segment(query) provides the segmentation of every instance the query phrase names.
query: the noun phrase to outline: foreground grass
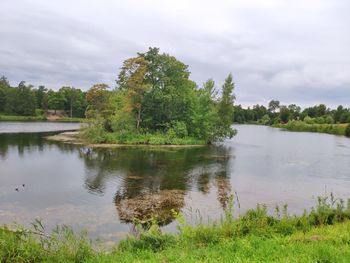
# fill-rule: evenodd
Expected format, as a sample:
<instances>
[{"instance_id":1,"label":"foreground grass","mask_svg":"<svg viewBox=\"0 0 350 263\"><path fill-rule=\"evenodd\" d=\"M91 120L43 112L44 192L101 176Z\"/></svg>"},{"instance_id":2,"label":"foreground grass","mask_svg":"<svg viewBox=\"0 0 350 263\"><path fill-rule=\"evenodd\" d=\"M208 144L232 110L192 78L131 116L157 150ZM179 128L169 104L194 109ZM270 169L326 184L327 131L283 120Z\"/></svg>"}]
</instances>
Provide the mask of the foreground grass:
<instances>
[{"instance_id":1,"label":"foreground grass","mask_svg":"<svg viewBox=\"0 0 350 263\"><path fill-rule=\"evenodd\" d=\"M302 121L289 121L288 123L284 124L276 124L272 125L273 127L282 128L290 131L309 132L325 133L329 134L340 135L346 135L345 133L347 126L347 124L308 124Z\"/></svg>"},{"instance_id":2,"label":"foreground grass","mask_svg":"<svg viewBox=\"0 0 350 263\"><path fill-rule=\"evenodd\" d=\"M185 223L182 216L178 214L179 228L179 233L175 235L160 234L157 225L153 225L137 238L130 237L123 241L112 252L103 252L83 234L79 235L74 234L70 228L64 227L58 229L49 237L45 236L40 222L35 223L30 231L17 226L13 231L5 226L0 228L0 262L350 262L350 206L345 207L343 201L332 198L319 198L316 208L300 216L289 216L286 207L281 210L277 208L275 217L267 214L266 207L260 206L235 219L232 216L232 209L228 209L220 222L210 225L200 224L196 226L191 226Z\"/></svg>"}]
</instances>

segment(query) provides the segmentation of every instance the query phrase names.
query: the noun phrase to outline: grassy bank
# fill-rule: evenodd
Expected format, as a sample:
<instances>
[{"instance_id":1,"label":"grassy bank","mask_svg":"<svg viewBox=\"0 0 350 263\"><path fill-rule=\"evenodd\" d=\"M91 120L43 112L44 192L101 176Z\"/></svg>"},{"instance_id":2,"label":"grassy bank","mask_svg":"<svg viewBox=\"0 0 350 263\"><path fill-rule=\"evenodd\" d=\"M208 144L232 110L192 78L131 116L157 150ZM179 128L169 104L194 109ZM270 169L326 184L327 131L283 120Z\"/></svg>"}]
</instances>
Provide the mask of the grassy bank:
<instances>
[{"instance_id":1,"label":"grassy bank","mask_svg":"<svg viewBox=\"0 0 350 263\"><path fill-rule=\"evenodd\" d=\"M132 132L128 133L106 132L102 126L101 128L101 124L95 123L96 124L91 124L81 131L81 138L85 141L89 143L96 144L114 144L137 145L205 145L207 141L198 139L188 136L179 136L175 133L164 132L166 133L158 132L150 133L146 132L142 133Z\"/></svg>"},{"instance_id":2,"label":"grassy bank","mask_svg":"<svg viewBox=\"0 0 350 263\"><path fill-rule=\"evenodd\" d=\"M2 115L0 113L0 121L44 121L47 119L43 116L20 116Z\"/></svg>"},{"instance_id":3,"label":"grassy bank","mask_svg":"<svg viewBox=\"0 0 350 263\"><path fill-rule=\"evenodd\" d=\"M40 222L35 223L32 230L27 230L17 227L14 231L4 227L0 228L0 262L7 262L349 262L350 256L350 205L345 206L343 201L337 201L332 198L319 198L316 208L300 216L289 216L286 207L281 209L276 208L276 216L268 215L265 206L259 206L255 209L247 211L244 215L234 219L232 215L232 209L228 209L221 221L210 225L202 224L195 226L191 226L185 223L182 216L178 214L178 220L180 224L179 233L175 235L161 234L155 223L148 231L144 230L138 238L131 237L121 242L117 248L110 252L103 252L84 235L75 235L69 228L65 227L58 229L48 238L43 232Z\"/></svg>"},{"instance_id":4,"label":"grassy bank","mask_svg":"<svg viewBox=\"0 0 350 263\"><path fill-rule=\"evenodd\" d=\"M0 121L48 121L45 116L23 116L5 115L1 115L0 113ZM84 122L87 120L84 118L74 118L65 117L55 120L55 122Z\"/></svg>"},{"instance_id":5,"label":"grassy bank","mask_svg":"<svg viewBox=\"0 0 350 263\"><path fill-rule=\"evenodd\" d=\"M288 123L284 124L275 124L271 125L274 127L281 128L291 131L306 132L311 132L324 133L338 135L346 135L346 131L348 124L307 124L306 122L300 121L289 121Z\"/></svg>"}]
</instances>

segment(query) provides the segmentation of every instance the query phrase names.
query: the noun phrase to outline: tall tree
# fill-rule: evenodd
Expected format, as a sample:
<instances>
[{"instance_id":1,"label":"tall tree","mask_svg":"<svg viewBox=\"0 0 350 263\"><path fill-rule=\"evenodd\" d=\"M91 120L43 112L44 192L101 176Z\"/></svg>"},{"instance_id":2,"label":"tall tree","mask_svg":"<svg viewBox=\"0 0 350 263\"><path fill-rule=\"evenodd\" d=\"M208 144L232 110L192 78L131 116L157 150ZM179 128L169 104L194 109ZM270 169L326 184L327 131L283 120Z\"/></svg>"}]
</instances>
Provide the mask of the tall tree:
<instances>
[{"instance_id":1,"label":"tall tree","mask_svg":"<svg viewBox=\"0 0 350 263\"><path fill-rule=\"evenodd\" d=\"M110 97L110 93L108 90L108 85L104 84L95 84L90 88L86 94L86 100L88 104L86 111L86 116L89 118L95 118L101 116L106 118L107 117L111 114L111 110L110 108L111 106L109 102Z\"/></svg>"},{"instance_id":2,"label":"tall tree","mask_svg":"<svg viewBox=\"0 0 350 263\"><path fill-rule=\"evenodd\" d=\"M140 125L142 118L141 113L142 113L145 94L151 89L151 85L146 83L145 79L148 69L148 64L147 60L143 57L139 56L140 57L131 58L124 61L122 69L118 77L118 81L117 82L121 90L125 90L130 103L128 104L131 106L131 110L136 120L136 128L139 132Z\"/></svg>"},{"instance_id":3,"label":"tall tree","mask_svg":"<svg viewBox=\"0 0 350 263\"><path fill-rule=\"evenodd\" d=\"M219 133L222 138L227 136L231 138L235 133L235 132L231 127L233 123L234 115L234 104L235 96L233 92L234 90L234 85L233 81L232 74L230 73L227 78L226 78L222 88L222 96L218 104L218 113L220 118L220 122L218 123L218 127L220 127L221 132Z\"/></svg>"}]
</instances>

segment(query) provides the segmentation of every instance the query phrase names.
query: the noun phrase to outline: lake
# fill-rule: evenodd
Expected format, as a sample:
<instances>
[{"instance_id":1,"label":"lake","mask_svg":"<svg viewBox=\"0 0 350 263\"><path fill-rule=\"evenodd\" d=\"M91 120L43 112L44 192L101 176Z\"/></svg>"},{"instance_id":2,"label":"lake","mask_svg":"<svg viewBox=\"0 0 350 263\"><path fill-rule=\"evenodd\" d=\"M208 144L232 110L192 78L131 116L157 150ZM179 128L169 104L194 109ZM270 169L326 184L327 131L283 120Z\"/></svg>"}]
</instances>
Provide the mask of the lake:
<instances>
[{"instance_id":1,"label":"lake","mask_svg":"<svg viewBox=\"0 0 350 263\"><path fill-rule=\"evenodd\" d=\"M324 134L308 133L294 133L264 126L246 125L235 125L238 132L237 136L218 145L214 146L175 148L163 147L126 147L107 149L65 144L46 140L45 137L63 130L73 130L78 128L80 124L64 123L16 123L0 122L0 224L18 222L27 226L37 218L42 220L49 230L58 224L70 225L76 230L87 229L91 237L111 241L119 240L129 232L134 217L144 221L146 214L157 213L165 231L175 231L176 223L170 210L183 211L190 222L194 222L218 219L227 205L231 196L235 196L237 214L254 207L259 203L266 204L272 213L275 206L287 203L290 213L302 214L304 208L309 208L315 204L316 197L332 191L336 197L347 199L350 195L350 138Z\"/></svg>"}]
</instances>

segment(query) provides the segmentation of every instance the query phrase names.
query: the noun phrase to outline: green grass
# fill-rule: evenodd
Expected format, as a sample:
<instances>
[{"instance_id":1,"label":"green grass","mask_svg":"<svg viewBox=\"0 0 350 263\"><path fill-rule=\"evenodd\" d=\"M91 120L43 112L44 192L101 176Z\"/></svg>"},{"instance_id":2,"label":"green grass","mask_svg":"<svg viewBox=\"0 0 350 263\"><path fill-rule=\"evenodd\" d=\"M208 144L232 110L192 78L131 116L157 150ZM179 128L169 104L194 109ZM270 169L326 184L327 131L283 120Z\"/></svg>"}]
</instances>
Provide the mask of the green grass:
<instances>
[{"instance_id":1,"label":"green grass","mask_svg":"<svg viewBox=\"0 0 350 263\"><path fill-rule=\"evenodd\" d=\"M345 131L347 126L347 124L308 124L302 121L289 121L288 123L284 124L276 124L272 125L273 127L282 128L290 131L307 132L311 132L324 133L338 135L345 135Z\"/></svg>"},{"instance_id":2,"label":"green grass","mask_svg":"<svg viewBox=\"0 0 350 263\"><path fill-rule=\"evenodd\" d=\"M0 113L0 121L45 121L47 120L45 116L24 116L6 115L1 115ZM78 118L74 117L72 118L68 117L64 117L54 121L57 122L84 122L87 120L84 118Z\"/></svg>"},{"instance_id":3,"label":"green grass","mask_svg":"<svg viewBox=\"0 0 350 263\"><path fill-rule=\"evenodd\" d=\"M332 195L329 197L319 198L315 209L300 216L289 216L286 206L282 209L276 208L276 215L272 216L267 213L266 207L260 205L237 218L232 217L232 207L228 209L220 222L192 226L186 223L182 215L178 214L179 228L178 234L160 234L157 225L153 225L149 230L144 230L139 238L130 237L121 242L113 251L103 252L97 244L90 241L85 234L76 235L67 227L59 228L49 237L45 236L41 223L38 220L30 231L17 226L13 231L5 226L0 228L0 262L350 262L350 205L345 206L343 201L334 199Z\"/></svg>"},{"instance_id":4,"label":"green grass","mask_svg":"<svg viewBox=\"0 0 350 263\"><path fill-rule=\"evenodd\" d=\"M86 118L72 117L73 118L69 117L63 117L55 121L60 122L80 122L82 123L87 121Z\"/></svg>"},{"instance_id":5,"label":"green grass","mask_svg":"<svg viewBox=\"0 0 350 263\"><path fill-rule=\"evenodd\" d=\"M83 139L90 143L100 143L115 144L138 145L204 145L206 144L205 140L202 140L187 136L183 138L179 138L175 136L170 136L165 133L141 133L119 134L115 132L105 132L103 128L101 128L99 124L89 126L82 130L81 134Z\"/></svg>"},{"instance_id":6,"label":"green grass","mask_svg":"<svg viewBox=\"0 0 350 263\"><path fill-rule=\"evenodd\" d=\"M2 115L0 113L0 121L42 121L47 119L43 116L20 116Z\"/></svg>"},{"instance_id":7,"label":"green grass","mask_svg":"<svg viewBox=\"0 0 350 263\"><path fill-rule=\"evenodd\" d=\"M104 138L106 143L127 144L138 145L136 144L155 145L204 145L206 141L197 139L190 137L186 137L182 138L172 137L162 133L155 133L133 134L121 136L116 133L106 133Z\"/></svg>"}]
</instances>

